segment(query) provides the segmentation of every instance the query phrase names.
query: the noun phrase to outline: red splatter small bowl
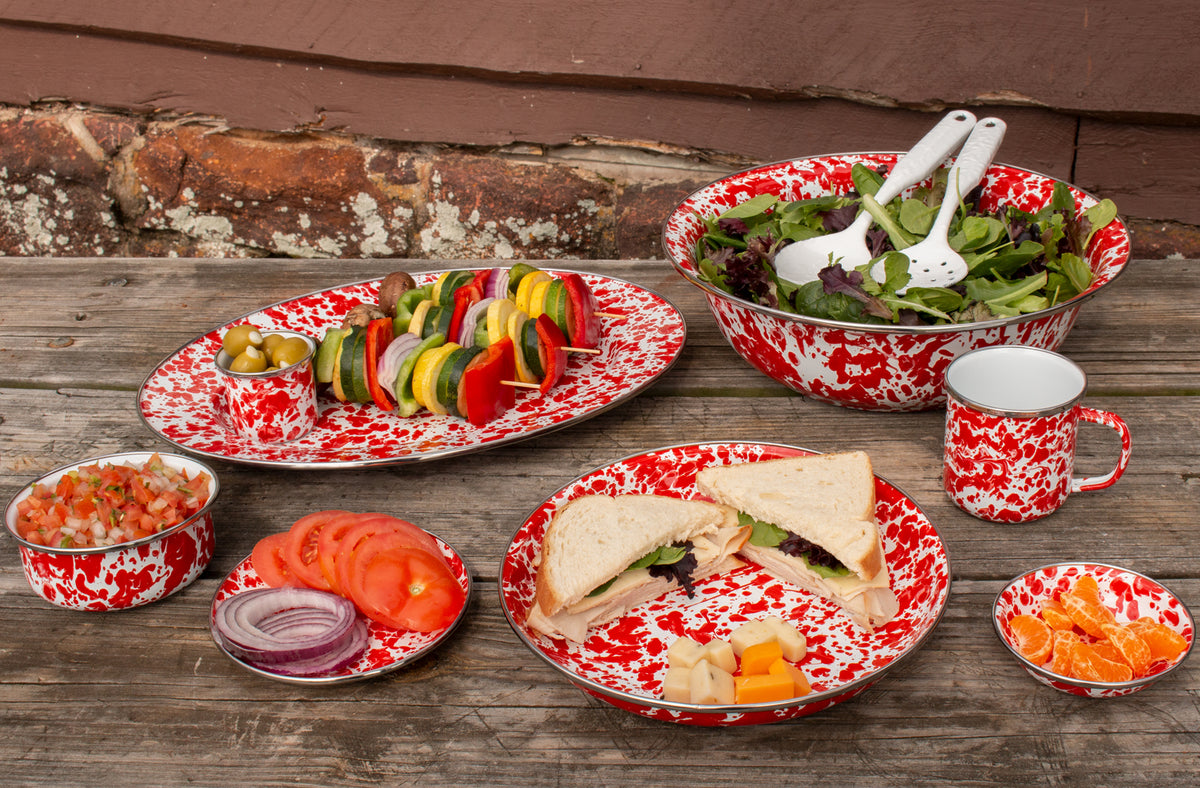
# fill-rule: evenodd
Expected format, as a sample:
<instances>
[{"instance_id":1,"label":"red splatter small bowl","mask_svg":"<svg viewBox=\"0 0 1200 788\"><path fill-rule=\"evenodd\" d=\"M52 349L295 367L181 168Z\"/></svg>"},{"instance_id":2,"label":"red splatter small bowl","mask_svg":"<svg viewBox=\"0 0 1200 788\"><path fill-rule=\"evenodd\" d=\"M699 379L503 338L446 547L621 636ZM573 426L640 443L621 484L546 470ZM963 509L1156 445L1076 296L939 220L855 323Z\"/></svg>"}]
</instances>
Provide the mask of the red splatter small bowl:
<instances>
[{"instance_id":1,"label":"red splatter small bowl","mask_svg":"<svg viewBox=\"0 0 1200 788\"><path fill-rule=\"evenodd\" d=\"M850 172L854 163L894 166L899 153L843 153L766 164L722 178L694 192L679 203L664 224L662 242L669 259L682 276L702 291L724 337L741 356L763 373L794 390L815 399L852 408L879 411L916 411L939 407L945 403L943 380L945 369L955 357L973 348L1002 344L1024 344L1051 350L1059 348L1074 324L1081 306L1117 277L1130 257L1130 237L1119 217L1095 234L1085 258L1095 275L1087 291L1052 308L1008 318L953 325L901 326L871 325L800 316L739 299L699 278L694 247L705 230L701 217L719 214L760 194L773 194L790 201L852 191ZM985 174L980 208L990 211L1007 204L1033 213L1050 203L1056 179L1012 166L996 164ZM1096 197L1071 186L1079 213L1099 202Z\"/></svg>"},{"instance_id":2,"label":"red splatter small bowl","mask_svg":"<svg viewBox=\"0 0 1200 788\"><path fill-rule=\"evenodd\" d=\"M1057 690L1084 697L1101 698L1121 697L1141 690L1159 681L1179 668L1187 658L1195 642L1195 623L1186 605L1172 592L1159 582L1131 570L1101 563L1071 562L1047 565L1017 576L1002 589L993 603L992 624L999 640L1033 678ZM1096 682L1062 676L1021 656L1016 647L1008 623L1015 616L1021 614L1039 615L1043 599L1070 590L1079 578L1087 574L1098 582L1101 604L1115 612L1117 623L1128 623L1146 615L1167 626L1184 639L1186 647L1174 660L1153 663L1147 675L1120 682Z\"/></svg>"},{"instance_id":3,"label":"red splatter small bowl","mask_svg":"<svg viewBox=\"0 0 1200 788\"><path fill-rule=\"evenodd\" d=\"M57 468L25 486L8 504L4 515L8 533L17 543L24 573L33 590L46 601L65 608L86 611L105 611L132 608L154 602L178 591L193 582L208 565L214 554L215 534L211 510L220 489L216 474L206 465L188 457L165 453L157 453L169 467L186 472L190 479L203 472L209 476L209 499L202 508L183 522L153 535L116 545L73 549L36 545L20 537L17 532L18 504L30 495L35 483L54 484L68 472L93 464L144 464L156 452L128 452L92 458Z\"/></svg>"}]
</instances>

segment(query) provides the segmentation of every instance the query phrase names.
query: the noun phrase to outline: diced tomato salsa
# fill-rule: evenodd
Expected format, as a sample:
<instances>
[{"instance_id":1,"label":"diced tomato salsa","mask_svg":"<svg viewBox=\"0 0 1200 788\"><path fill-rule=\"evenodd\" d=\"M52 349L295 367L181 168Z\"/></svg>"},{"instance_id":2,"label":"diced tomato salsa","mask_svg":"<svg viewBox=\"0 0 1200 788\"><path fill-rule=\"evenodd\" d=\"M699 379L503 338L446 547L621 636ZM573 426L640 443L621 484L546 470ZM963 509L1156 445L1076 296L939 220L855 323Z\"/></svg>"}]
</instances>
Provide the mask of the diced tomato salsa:
<instances>
[{"instance_id":1,"label":"diced tomato salsa","mask_svg":"<svg viewBox=\"0 0 1200 788\"><path fill-rule=\"evenodd\" d=\"M89 465L67 472L54 484L35 484L30 495L18 503L17 533L32 544L63 548L82 548L114 545L150 536L185 521L205 506L211 491L209 476L204 471L189 479L187 472L168 467L156 452L144 465Z\"/></svg>"}]
</instances>

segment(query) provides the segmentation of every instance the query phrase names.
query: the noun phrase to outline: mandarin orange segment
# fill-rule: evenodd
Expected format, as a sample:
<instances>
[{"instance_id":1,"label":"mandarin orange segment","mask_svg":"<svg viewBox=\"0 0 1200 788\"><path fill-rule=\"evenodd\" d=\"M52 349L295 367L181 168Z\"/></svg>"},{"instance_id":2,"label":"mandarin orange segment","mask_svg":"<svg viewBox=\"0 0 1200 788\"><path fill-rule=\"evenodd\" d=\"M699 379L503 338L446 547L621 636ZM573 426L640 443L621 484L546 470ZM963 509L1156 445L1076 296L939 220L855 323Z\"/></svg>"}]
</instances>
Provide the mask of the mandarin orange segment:
<instances>
[{"instance_id":1,"label":"mandarin orange segment","mask_svg":"<svg viewBox=\"0 0 1200 788\"><path fill-rule=\"evenodd\" d=\"M1150 617L1143 617L1129 624L1130 629L1140 636L1149 649L1153 659L1174 660L1187 649L1187 640L1172 628Z\"/></svg>"},{"instance_id":2,"label":"mandarin orange segment","mask_svg":"<svg viewBox=\"0 0 1200 788\"><path fill-rule=\"evenodd\" d=\"M1117 625L1106 625L1103 630L1107 640L1119 654L1120 660L1129 665L1135 676L1145 676L1153 658L1149 647L1142 638L1127 626Z\"/></svg>"},{"instance_id":3,"label":"mandarin orange segment","mask_svg":"<svg viewBox=\"0 0 1200 788\"><path fill-rule=\"evenodd\" d=\"M1060 601L1050 597L1041 599L1040 607L1043 620L1054 630L1070 630L1074 629L1074 622Z\"/></svg>"},{"instance_id":4,"label":"mandarin orange segment","mask_svg":"<svg viewBox=\"0 0 1200 788\"><path fill-rule=\"evenodd\" d=\"M1118 649L1111 641L1106 639L1094 641L1089 644L1096 653L1105 659L1128 664Z\"/></svg>"},{"instance_id":5,"label":"mandarin orange segment","mask_svg":"<svg viewBox=\"0 0 1200 788\"><path fill-rule=\"evenodd\" d=\"M1133 674L1131 668L1126 664L1112 661L1104 658L1089 644L1080 643L1076 648L1073 657L1072 672L1075 677L1086 681L1105 682L1119 682L1131 680Z\"/></svg>"},{"instance_id":6,"label":"mandarin orange segment","mask_svg":"<svg viewBox=\"0 0 1200 788\"><path fill-rule=\"evenodd\" d=\"M1095 578L1089 575L1083 575L1077 579L1070 592L1070 593L1087 601L1093 604L1101 605L1100 590L1098 583Z\"/></svg>"},{"instance_id":7,"label":"mandarin orange segment","mask_svg":"<svg viewBox=\"0 0 1200 788\"><path fill-rule=\"evenodd\" d=\"M1017 652L1024 658L1037 665L1043 665L1050 656L1052 645L1052 630L1044 621L1034 615L1026 614L1019 614L1009 620L1009 629L1015 642Z\"/></svg>"},{"instance_id":8,"label":"mandarin orange segment","mask_svg":"<svg viewBox=\"0 0 1200 788\"><path fill-rule=\"evenodd\" d=\"M1099 604L1091 602L1072 593L1065 593L1060 596L1059 600L1072 620L1087 634L1097 638L1104 638L1103 625L1116 624L1115 615L1109 609Z\"/></svg>"},{"instance_id":9,"label":"mandarin orange segment","mask_svg":"<svg viewBox=\"0 0 1200 788\"><path fill-rule=\"evenodd\" d=\"M1063 630L1054 630L1052 637L1052 656L1048 669L1052 672L1065 677L1071 677L1075 648L1080 642L1079 638L1073 631Z\"/></svg>"}]
</instances>

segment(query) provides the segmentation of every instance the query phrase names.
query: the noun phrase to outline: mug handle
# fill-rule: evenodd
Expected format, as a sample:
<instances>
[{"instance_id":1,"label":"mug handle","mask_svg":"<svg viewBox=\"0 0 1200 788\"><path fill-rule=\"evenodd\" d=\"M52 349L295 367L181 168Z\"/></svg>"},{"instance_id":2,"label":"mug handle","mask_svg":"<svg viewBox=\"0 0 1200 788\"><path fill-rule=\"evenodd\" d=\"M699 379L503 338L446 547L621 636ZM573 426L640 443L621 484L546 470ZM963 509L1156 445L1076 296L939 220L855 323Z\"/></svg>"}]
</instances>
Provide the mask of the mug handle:
<instances>
[{"instance_id":1,"label":"mug handle","mask_svg":"<svg viewBox=\"0 0 1200 788\"><path fill-rule=\"evenodd\" d=\"M1078 416L1081 421L1085 421L1109 427L1118 432L1121 442L1121 451L1116 467L1106 475L1092 477L1077 477L1072 479L1072 493L1104 489L1112 485L1120 478L1128 464L1131 454L1131 433L1125 422L1116 414L1080 406L1078 410Z\"/></svg>"}]
</instances>

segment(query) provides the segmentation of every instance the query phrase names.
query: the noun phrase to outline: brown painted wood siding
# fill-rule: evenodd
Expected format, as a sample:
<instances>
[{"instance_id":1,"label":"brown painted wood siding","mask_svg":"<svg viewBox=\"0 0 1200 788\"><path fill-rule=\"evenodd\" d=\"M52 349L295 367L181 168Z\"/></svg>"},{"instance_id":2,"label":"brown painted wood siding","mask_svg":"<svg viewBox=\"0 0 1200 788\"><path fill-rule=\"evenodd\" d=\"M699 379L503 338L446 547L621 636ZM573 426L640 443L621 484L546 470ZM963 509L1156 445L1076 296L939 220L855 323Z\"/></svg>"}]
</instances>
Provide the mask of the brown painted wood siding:
<instances>
[{"instance_id":1,"label":"brown painted wood siding","mask_svg":"<svg viewBox=\"0 0 1200 788\"><path fill-rule=\"evenodd\" d=\"M490 146L525 141L555 145L595 137L632 139L766 160L842 150L904 148L947 106L967 106L1006 118L1011 129L1000 159L1066 178L1115 200L1128 215L1200 224L1200 91L1194 83L1200 68L1200 7L1190 0L1095 3L941 3L870 0L839 4L803 2L724 3L707 0L655 2L561 3L539 0L416 2L175 0L171 3L0 1L0 103L22 106L51 98L143 112L195 113L220 117L232 126L271 130L316 127L390 139Z\"/></svg>"}]
</instances>

